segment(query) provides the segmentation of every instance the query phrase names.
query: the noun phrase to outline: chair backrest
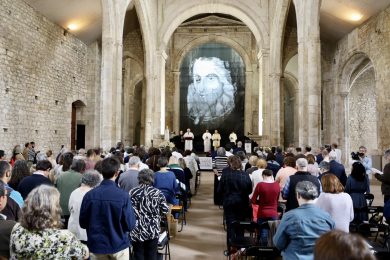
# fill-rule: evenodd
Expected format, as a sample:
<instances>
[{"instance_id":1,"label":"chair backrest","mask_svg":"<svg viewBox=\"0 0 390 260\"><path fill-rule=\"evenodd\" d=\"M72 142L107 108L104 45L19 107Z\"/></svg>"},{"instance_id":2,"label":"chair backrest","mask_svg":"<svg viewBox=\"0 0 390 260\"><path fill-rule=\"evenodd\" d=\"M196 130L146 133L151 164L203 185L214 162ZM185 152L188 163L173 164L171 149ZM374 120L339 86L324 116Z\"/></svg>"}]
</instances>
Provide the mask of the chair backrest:
<instances>
[{"instance_id":1,"label":"chair backrest","mask_svg":"<svg viewBox=\"0 0 390 260\"><path fill-rule=\"evenodd\" d=\"M368 209L369 219L369 223L376 224L382 224L383 222L383 215L384 207L380 206L369 206Z\"/></svg>"},{"instance_id":2,"label":"chair backrest","mask_svg":"<svg viewBox=\"0 0 390 260\"><path fill-rule=\"evenodd\" d=\"M379 233L382 232L386 232L387 230L387 226L383 224L365 223L361 223L358 227L358 233L362 235L363 237L370 238L374 237L377 238Z\"/></svg>"},{"instance_id":3,"label":"chair backrest","mask_svg":"<svg viewBox=\"0 0 390 260\"><path fill-rule=\"evenodd\" d=\"M231 225L231 231L232 239L236 238L238 236L243 236L241 235L254 237L258 228L258 224L250 221L234 221Z\"/></svg>"},{"instance_id":4,"label":"chair backrest","mask_svg":"<svg viewBox=\"0 0 390 260\"><path fill-rule=\"evenodd\" d=\"M374 195L370 193L366 193L365 196L366 202L367 200L367 205L370 206L371 206L374 200Z\"/></svg>"},{"instance_id":5,"label":"chair backrest","mask_svg":"<svg viewBox=\"0 0 390 260\"><path fill-rule=\"evenodd\" d=\"M277 248L273 247L272 247L253 246L248 248L245 251L245 256L252 256L257 258L255 259L280 259L280 252Z\"/></svg>"}]
</instances>

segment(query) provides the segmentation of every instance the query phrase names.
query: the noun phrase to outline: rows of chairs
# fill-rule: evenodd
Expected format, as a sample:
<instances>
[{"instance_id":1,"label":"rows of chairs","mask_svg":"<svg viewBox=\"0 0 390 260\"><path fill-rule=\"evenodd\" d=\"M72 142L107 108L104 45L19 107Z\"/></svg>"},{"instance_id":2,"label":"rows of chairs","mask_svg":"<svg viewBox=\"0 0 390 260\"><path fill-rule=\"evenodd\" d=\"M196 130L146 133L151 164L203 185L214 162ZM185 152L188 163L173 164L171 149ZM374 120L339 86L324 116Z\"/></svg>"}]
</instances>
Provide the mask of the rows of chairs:
<instances>
[{"instance_id":1,"label":"rows of chairs","mask_svg":"<svg viewBox=\"0 0 390 260\"><path fill-rule=\"evenodd\" d=\"M367 202L367 207L362 208L358 209L353 209L357 212L366 212L368 215L368 221L360 223L350 223L350 233L357 233L364 237L368 243L369 243L376 255L377 259L390 259L390 220L384 220L383 212L384 208L381 206L373 206L374 196L373 194L365 194Z\"/></svg>"},{"instance_id":2,"label":"rows of chairs","mask_svg":"<svg viewBox=\"0 0 390 260\"><path fill-rule=\"evenodd\" d=\"M227 234L227 250L224 251L224 255L231 259L239 256L242 259L247 259L245 258L250 257L257 259L280 259L281 255L279 250L275 247L273 245L272 241L269 241L267 246L260 245L259 241L260 229L268 229L272 237L273 232L270 229L275 229L280 220L269 221L260 225L257 223L250 220L245 221L237 221L232 223L230 228L229 237ZM285 206L282 202L277 209L279 215L279 219L281 219L285 210ZM223 213L223 222L224 230L227 231L227 228L225 216Z\"/></svg>"},{"instance_id":3,"label":"rows of chairs","mask_svg":"<svg viewBox=\"0 0 390 260\"><path fill-rule=\"evenodd\" d=\"M160 235L158 245L158 249L160 258L166 260L171 259L169 243L171 238L170 233L168 222L170 221L166 215L162 216L161 225ZM182 232L184 225L188 224L187 223L186 218L186 208L189 208L191 205L191 196L187 196L185 197L179 194L175 197L179 200L179 205L171 207L171 215L178 215L178 220L180 224L180 229L179 227L178 232ZM195 190L192 195L196 195L200 185L201 172L197 170L195 181Z\"/></svg>"},{"instance_id":4,"label":"rows of chairs","mask_svg":"<svg viewBox=\"0 0 390 260\"><path fill-rule=\"evenodd\" d=\"M227 249L224 253L230 260L233 257L241 257L241 259L247 259L247 257L258 259L280 259L280 252L271 244L264 246L259 244L259 230L265 228L270 229L269 223L264 223L260 225L252 221L236 221L231 224L231 228L230 235L227 239Z\"/></svg>"}]
</instances>

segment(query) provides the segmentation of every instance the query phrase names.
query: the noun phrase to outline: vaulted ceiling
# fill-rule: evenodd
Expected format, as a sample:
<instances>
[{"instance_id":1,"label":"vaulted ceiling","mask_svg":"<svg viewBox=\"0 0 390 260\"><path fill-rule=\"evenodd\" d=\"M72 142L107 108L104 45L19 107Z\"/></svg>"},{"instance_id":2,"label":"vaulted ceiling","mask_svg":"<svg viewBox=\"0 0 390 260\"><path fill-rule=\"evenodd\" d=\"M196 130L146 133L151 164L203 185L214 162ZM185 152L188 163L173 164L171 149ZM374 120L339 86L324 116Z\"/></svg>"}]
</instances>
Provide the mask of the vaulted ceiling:
<instances>
[{"instance_id":1,"label":"vaulted ceiling","mask_svg":"<svg viewBox=\"0 0 390 260\"><path fill-rule=\"evenodd\" d=\"M101 0L23 0L50 20L55 23L66 29L73 26L78 27L70 32L88 44L100 38L102 29L102 23ZM390 0L322 0L321 13L320 20L321 38L331 41L336 41L349 32L366 21L371 17L377 14L390 5ZM353 21L360 16L360 20Z\"/></svg>"}]
</instances>

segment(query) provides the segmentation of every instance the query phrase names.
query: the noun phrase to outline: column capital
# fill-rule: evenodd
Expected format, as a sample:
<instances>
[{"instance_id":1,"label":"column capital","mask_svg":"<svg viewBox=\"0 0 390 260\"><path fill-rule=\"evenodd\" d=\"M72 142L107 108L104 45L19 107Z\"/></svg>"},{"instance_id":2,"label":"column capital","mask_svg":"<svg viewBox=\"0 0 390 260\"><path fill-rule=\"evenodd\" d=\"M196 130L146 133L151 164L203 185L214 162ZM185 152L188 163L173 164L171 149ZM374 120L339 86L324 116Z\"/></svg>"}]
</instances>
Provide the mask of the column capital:
<instances>
[{"instance_id":1,"label":"column capital","mask_svg":"<svg viewBox=\"0 0 390 260\"><path fill-rule=\"evenodd\" d=\"M164 51L166 50L158 50L157 53L157 55L163 58L165 62L167 60L168 56L166 52Z\"/></svg>"},{"instance_id":2,"label":"column capital","mask_svg":"<svg viewBox=\"0 0 390 260\"><path fill-rule=\"evenodd\" d=\"M259 60L264 57L269 57L270 52L269 49L264 48L260 50L257 55L258 60Z\"/></svg>"},{"instance_id":3,"label":"column capital","mask_svg":"<svg viewBox=\"0 0 390 260\"><path fill-rule=\"evenodd\" d=\"M282 78L283 74L279 72L272 72L274 73L270 73L269 76L273 78Z\"/></svg>"}]
</instances>

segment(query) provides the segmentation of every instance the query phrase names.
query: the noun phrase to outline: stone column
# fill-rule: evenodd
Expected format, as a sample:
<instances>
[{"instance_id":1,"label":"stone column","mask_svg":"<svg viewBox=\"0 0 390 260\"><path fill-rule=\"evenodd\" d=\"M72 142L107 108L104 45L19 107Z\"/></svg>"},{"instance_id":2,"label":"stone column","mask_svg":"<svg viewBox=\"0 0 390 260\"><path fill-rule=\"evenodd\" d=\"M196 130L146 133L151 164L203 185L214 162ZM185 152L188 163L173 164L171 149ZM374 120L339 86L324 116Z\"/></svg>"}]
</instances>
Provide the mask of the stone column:
<instances>
[{"instance_id":1,"label":"stone column","mask_svg":"<svg viewBox=\"0 0 390 260\"><path fill-rule=\"evenodd\" d=\"M156 70L157 70L155 90L155 109L154 122L153 124L155 128L153 134L153 139L160 139L162 134L164 136L165 128L165 97L166 93L165 88L165 67L167 56L164 50L157 52L156 58L157 60L157 65Z\"/></svg>"},{"instance_id":2,"label":"stone column","mask_svg":"<svg viewBox=\"0 0 390 260\"><path fill-rule=\"evenodd\" d=\"M264 98L264 93L269 93L269 49L261 49L257 55L259 66L259 108L258 112L259 116L259 126L257 131L258 135L263 137L264 143L261 145L269 145L270 130L270 98Z\"/></svg>"},{"instance_id":3,"label":"stone column","mask_svg":"<svg viewBox=\"0 0 390 260\"><path fill-rule=\"evenodd\" d=\"M339 95L339 99L341 100L341 104L340 108L343 113L339 113L338 118L339 118L338 133L342 140L340 144L338 144L342 147L338 147L344 152L343 164L347 165L349 164L350 148L349 139L349 132L348 117L349 119L348 110L348 96L349 92L345 91L343 91L338 93Z\"/></svg>"},{"instance_id":4,"label":"stone column","mask_svg":"<svg viewBox=\"0 0 390 260\"><path fill-rule=\"evenodd\" d=\"M252 127L252 113L253 109L252 104L252 84L253 72L251 71L246 71L245 74L245 85L246 83L245 90L245 100L244 109L245 107L244 114L244 134L245 136L248 132L252 132L251 125Z\"/></svg>"},{"instance_id":5,"label":"stone column","mask_svg":"<svg viewBox=\"0 0 390 260\"><path fill-rule=\"evenodd\" d=\"M270 117L271 121L270 128L271 126L270 137L271 146L280 145L281 130L280 132L281 125L280 120L281 122L281 113L280 111L282 107L280 101L281 96L281 92L280 90L282 86L281 81L281 73L275 73L275 72L270 74L270 85L271 89L266 98L272 99L272 103L270 107Z\"/></svg>"},{"instance_id":6,"label":"stone column","mask_svg":"<svg viewBox=\"0 0 390 260\"><path fill-rule=\"evenodd\" d=\"M134 134L132 134L134 127L130 120L130 119L134 117L132 116L134 112L133 109L134 109L132 105L133 99L134 98L132 93L134 90L133 86L131 86L131 60L132 59L128 58L124 61L124 70L123 85L124 89L123 94L123 127L122 140L125 144L126 145L130 143L128 142L133 142Z\"/></svg>"},{"instance_id":7,"label":"stone column","mask_svg":"<svg viewBox=\"0 0 390 260\"><path fill-rule=\"evenodd\" d=\"M178 135L180 128L180 71L173 71L174 81L174 101L173 128L172 130L176 132Z\"/></svg>"},{"instance_id":8,"label":"stone column","mask_svg":"<svg viewBox=\"0 0 390 260\"><path fill-rule=\"evenodd\" d=\"M102 56L101 79L101 107L100 111L101 115L100 128L100 144L104 149L108 149L121 139L122 135L121 123L122 119L122 51L123 29L124 21L126 10L130 0L119 0L115 1L107 0L101 0L103 17L102 30Z\"/></svg>"},{"instance_id":9,"label":"stone column","mask_svg":"<svg viewBox=\"0 0 390 260\"><path fill-rule=\"evenodd\" d=\"M320 112L321 108L320 103L321 79L321 64L319 26L319 13L321 0L313 0L309 1L303 0L294 0L296 9L298 36L298 60L299 100L299 123L300 127L299 134L299 146L310 145L317 148L320 144Z\"/></svg>"}]
</instances>

